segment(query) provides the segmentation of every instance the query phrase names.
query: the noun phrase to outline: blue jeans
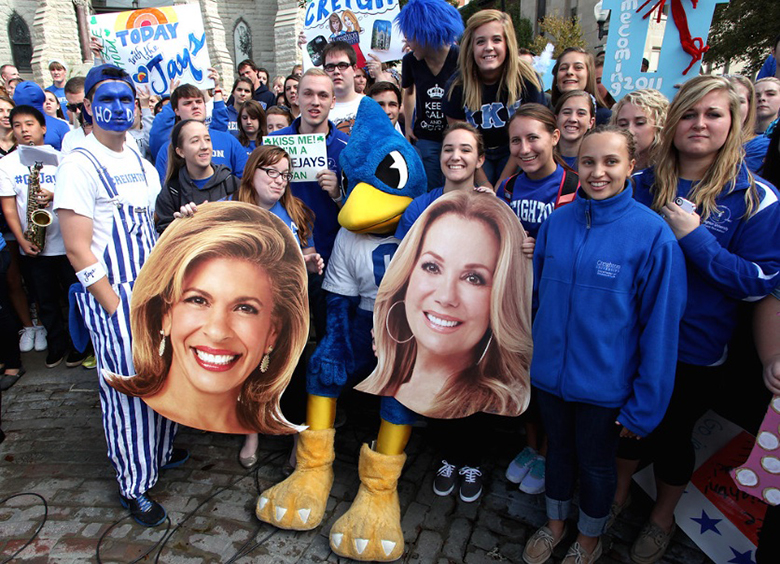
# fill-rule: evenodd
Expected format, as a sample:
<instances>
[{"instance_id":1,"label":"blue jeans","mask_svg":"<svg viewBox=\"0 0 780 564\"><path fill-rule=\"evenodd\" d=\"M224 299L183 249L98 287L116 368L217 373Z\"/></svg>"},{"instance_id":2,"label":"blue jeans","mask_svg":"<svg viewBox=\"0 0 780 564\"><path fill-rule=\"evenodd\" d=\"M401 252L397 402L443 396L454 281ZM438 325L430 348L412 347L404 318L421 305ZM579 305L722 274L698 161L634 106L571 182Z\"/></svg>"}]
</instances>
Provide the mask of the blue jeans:
<instances>
[{"instance_id":1,"label":"blue jeans","mask_svg":"<svg viewBox=\"0 0 780 564\"><path fill-rule=\"evenodd\" d=\"M620 428L615 423L619 412L619 408L610 408L576 402L568 402L555 395L533 388L548 437L548 450L545 476L547 515L550 520L565 520L569 514L577 477L580 481L580 513L577 527L584 536L597 537L603 534L615 493L617 484L616 455Z\"/></svg>"},{"instance_id":2,"label":"blue jeans","mask_svg":"<svg viewBox=\"0 0 780 564\"><path fill-rule=\"evenodd\" d=\"M499 148L486 149L486 158L484 163L482 169L491 185L496 189L499 187L496 184L508 162L510 155L508 147L497 147Z\"/></svg>"},{"instance_id":3,"label":"blue jeans","mask_svg":"<svg viewBox=\"0 0 780 564\"><path fill-rule=\"evenodd\" d=\"M417 139L415 143L415 148L423 162L424 167L427 178L427 186L428 191L444 186L444 176L441 170L440 157L442 142L433 141L422 139Z\"/></svg>"}]
</instances>

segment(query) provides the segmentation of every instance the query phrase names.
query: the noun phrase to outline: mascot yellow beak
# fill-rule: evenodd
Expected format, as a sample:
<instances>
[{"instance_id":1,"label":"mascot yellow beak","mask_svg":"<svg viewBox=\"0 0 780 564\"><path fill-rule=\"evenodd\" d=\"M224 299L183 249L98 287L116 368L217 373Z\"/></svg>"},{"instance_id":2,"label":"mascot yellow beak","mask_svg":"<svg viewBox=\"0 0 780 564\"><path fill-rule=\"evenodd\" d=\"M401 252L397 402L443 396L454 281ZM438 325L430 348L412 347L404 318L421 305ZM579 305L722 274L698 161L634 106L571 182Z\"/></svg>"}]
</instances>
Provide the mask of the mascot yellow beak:
<instances>
[{"instance_id":1,"label":"mascot yellow beak","mask_svg":"<svg viewBox=\"0 0 780 564\"><path fill-rule=\"evenodd\" d=\"M340 225L355 233L372 233L379 234L392 233L397 226L403 213L411 202L413 198L389 194L378 189L366 183L358 183L350 194L339 214L338 219Z\"/></svg>"}]
</instances>

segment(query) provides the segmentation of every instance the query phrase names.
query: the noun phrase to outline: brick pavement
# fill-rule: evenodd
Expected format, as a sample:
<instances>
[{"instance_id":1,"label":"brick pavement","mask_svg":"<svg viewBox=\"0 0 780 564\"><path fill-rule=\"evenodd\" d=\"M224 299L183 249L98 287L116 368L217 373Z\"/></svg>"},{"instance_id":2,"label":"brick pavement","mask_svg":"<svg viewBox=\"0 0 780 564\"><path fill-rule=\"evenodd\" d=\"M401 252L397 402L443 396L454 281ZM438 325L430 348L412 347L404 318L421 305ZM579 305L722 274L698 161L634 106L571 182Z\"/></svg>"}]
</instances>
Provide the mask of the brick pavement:
<instances>
[{"instance_id":1,"label":"brick pavement","mask_svg":"<svg viewBox=\"0 0 780 564\"><path fill-rule=\"evenodd\" d=\"M12 561L36 563L130 562L151 551L142 561L186 564L226 562L291 563L344 562L329 551L327 533L332 523L347 509L358 488L357 455L361 442L374 438L379 420L374 404L357 393L346 400L349 421L337 433L335 479L323 526L311 532L280 531L257 521L253 510L258 491L282 479L282 467L291 443L289 438L261 438L261 458L269 460L254 472L245 472L236 461L240 438L182 428L176 444L191 449L191 459L179 469L165 471L152 493L168 510L171 524L164 546L157 545L166 535L165 525L151 530L137 525L118 504L115 478L106 458L95 371L59 368L48 370L43 366L44 352L23 355L28 372L12 389L3 394L2 426L8 437L0 447L0 498L25 491L43 496L49 509L38 537ZM486 493L479 501L468 505L453 497L439 498L431 492L436 458L425 429L415 429L407 451L408 461L399 484L406 549L402 562L417 564L489 564L520 561L524 542L544 520L543 496L524 495L503 478L504 468L523 442L514 422L506 421L496 429L490 445L491 463L482 468L486 476ZM44 517L43 500L33 495L22 495L0 505L0 563L18 550L35 532ZM636 489L633 502L607 537L602 564L629 562L628 549L649 510L649 500ZM676 564L697 564L710 562L683 533L677 532L665 562ZM568 543L563 542L553 558L560 562Z\"/></svg>"}]
</instances>

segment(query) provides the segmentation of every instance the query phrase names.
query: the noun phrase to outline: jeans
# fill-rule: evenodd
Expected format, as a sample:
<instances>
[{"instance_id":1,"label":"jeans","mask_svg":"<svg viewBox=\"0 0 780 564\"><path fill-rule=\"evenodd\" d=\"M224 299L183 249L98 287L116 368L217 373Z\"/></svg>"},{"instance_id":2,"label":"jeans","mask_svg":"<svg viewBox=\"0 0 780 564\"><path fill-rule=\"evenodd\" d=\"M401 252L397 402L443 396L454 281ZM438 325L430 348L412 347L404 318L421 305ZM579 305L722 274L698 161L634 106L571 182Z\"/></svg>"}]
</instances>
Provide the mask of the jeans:
<instances>
[{"instance_id":1,"label":"jeans","mask_svg":"<svg viewBox=\"0 0 780 564\"><path fill-rule=\"evenodd\" d=\"M577 527L584 536L597 537L603 534L615 493L617 483L616 454L620 429L615 423L620 409L577 402L568 402L554 395L533 387L548 437L548 449L545 478L547 515L550 520L566 520L569 514L577 477L580 482L580 513Z\"/></svg>"},{"instance_id":2,"label":"jeans","mask_svg":"<svg viewBox=\"0 0 780 564\"><path fill-rule=\"evenodd\" d=\"M427 186L428 191L444 186L444 176L441 170L440 157L442 142L433 141L422 139L417 139L415 143L415 148L423 162L424 167L427 178Z\"/></svg>"},{"instance_id":3,"label":"jeans","mask_svg":"<svg viewBox=\"0 0 780 564\"><path fill-rule=\"evenodd\" d=\"M495 148L488 148L486 151L486 158L484 163L482 169L489 182L497 189L496 184L508 162L510 155L508 147L499 147Z\"/></svg>"}]
</instances>

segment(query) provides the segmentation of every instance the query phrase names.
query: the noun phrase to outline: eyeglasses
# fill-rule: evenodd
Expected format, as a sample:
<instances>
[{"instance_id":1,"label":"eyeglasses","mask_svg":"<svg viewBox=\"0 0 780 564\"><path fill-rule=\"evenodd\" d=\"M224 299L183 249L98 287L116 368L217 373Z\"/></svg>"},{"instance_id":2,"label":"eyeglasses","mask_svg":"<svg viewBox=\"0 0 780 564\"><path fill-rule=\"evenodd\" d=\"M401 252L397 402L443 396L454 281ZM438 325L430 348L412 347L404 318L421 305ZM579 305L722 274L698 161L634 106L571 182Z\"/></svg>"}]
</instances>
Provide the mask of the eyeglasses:
<instances>
[{"instance_id":1,"label":"eyeglasses","mask_svg":"<svg viewBox=\"0 0 780 564\"><path fill-rule=\"evenodd\" d=\"M83 103L74 104L72 103L67 103L66 106L68 111L71 112L81 111L83 107Z\"/></svg>"},{"instance_id":2,"label":"eyeglasses","mask_svg":"<svg viewBox=\"0 0 780 564\"><path fill-rule=\"evenodd\" d=\"M271 179L275 179L281 177L288 182L293 179L293 174L289 172L281 172L275 169L271 168L262 167L258 167L258 169L263 170Z\"/></svg>"},{"instance_id":3,"label":"eyeglasses","mask_svg":"<svg viewBox=\"0 0 780 564\"><path fill-rule=\"evenodd\" d=\"M332 73L337 67L341 73L345 71L352 66L350 63L344 62L340 62L338 63L328 63L323 66L323 69L328 73Z\"/></svg>"}]
</instances>

